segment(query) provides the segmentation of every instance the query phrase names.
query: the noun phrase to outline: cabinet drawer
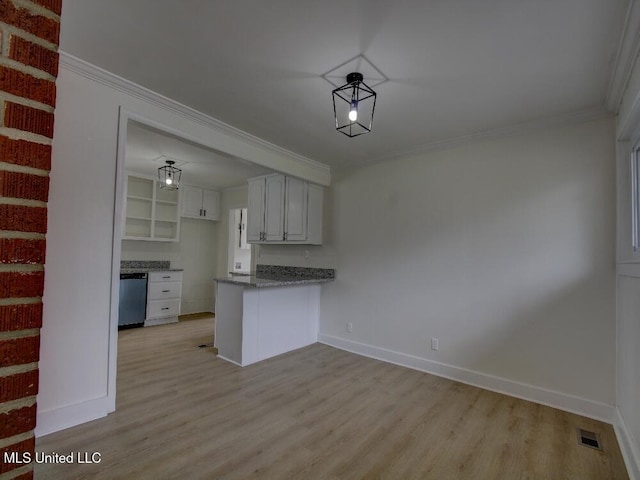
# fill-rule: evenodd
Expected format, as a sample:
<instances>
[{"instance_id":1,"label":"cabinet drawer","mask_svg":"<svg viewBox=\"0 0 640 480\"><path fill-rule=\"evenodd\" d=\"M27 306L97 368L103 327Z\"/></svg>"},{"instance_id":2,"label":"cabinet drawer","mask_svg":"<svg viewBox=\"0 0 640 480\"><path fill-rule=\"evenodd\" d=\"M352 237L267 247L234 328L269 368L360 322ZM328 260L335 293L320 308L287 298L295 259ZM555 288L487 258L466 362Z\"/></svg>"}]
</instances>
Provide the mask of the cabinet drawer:
<instances>
[{"instance_id":1,"label":"cabinet drawer","mask_svg":"<svg viewBox=\"0 0 640 480\"><path fill-rule=\"evenodd\" d=\"M181 282L166 282L161 282L149 283L148 290L148 300L171 299L179 299L181 296Z\"/></svg>"},{"instance_id":2,"label":"cabinet drawer","mask_svg":"<svg viewBox=\"0 0 640 480\"><path fill-rule=\"evenodd\" d=\"M156 300L148 302L147 311L147 319L166 317L171 316L175 316L179 315L180 311L180 299L173 299L171 300Z\"/></svg>"},{"instance_id":3,"label":"cabinet drawer","mask_svg":"<svg viewBox=\"0 0 640 480\"><path fill-rule=\"evenodd\" d=\"M156 271L154 272L149 272L148 279L150 283L155 282L181 282L182 278L182 271Z\"/></svg>"}]
</instances>

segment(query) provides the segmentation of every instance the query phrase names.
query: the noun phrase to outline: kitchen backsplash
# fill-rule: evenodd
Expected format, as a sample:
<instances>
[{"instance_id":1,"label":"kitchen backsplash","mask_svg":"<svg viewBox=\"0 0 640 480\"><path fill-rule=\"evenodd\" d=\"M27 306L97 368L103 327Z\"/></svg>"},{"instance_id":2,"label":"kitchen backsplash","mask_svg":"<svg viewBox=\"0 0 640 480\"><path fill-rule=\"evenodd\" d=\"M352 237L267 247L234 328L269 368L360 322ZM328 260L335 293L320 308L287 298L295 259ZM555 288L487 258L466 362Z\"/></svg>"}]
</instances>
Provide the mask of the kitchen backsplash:
<instances>
[{"instance_id":1,"label":"kitchen backsplash","mask_svg":"<svg viewBox=\"0 0 640 480\"><path fill-rule=\"evenodd\" d=\"M154 260L150 261L138 260L121 260L121 270L126 269L137 269L160 270L170 270L170 261L158 261Z\"/></svg>"}]
</instances>

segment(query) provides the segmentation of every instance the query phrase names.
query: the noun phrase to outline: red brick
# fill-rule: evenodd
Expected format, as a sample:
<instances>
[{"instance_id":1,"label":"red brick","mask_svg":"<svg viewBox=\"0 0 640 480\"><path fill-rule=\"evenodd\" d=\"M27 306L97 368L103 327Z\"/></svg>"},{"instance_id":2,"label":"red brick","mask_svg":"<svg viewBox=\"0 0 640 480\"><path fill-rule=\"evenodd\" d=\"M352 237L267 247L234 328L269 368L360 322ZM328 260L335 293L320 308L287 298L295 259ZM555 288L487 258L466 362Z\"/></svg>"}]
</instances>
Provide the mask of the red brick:
<instances>
[{"instance_id":1,"label":"red brick","mask_svg":"<svg viewBox=\"0 0 640 480\"><path fill-rule=\"evenodd\" d=\"M39 297L43 295L44 277L44 271L38 271L36 272L0 272L0 298L14 298Z\"/></svg>"},{"instance_id":2,"label":"red brick","mask_svg":"<svg viewBox=\"0 0 640 480\"><path fill-rule=\"evenodd\" d=\"M0 238L0 264L44 264L45 256L46 243L44 239L30 239L8 238Z\"/></svg>"},{"instance_id":3,"label":"red brick","mask_svg":"<svg viewBox=\"0 0 640 480\"><path fill-rule=\"evenodd\" d=\"M0 197L19 198L23 199L38 200L46 202L48 198L49 182L49 177L45 176L29 174L20 172L13 172L0 170Z\"/></svg>"},{"instance_id":4,"label":"red brick","mask_svg":"<svg viewBox=\"0 0 640 480\"><path fill-rule=\"evenodd\" d=\"M0 230L6 230L26 232L46 233L47 225L47 209L44 207L33 207L20 205L0 204Z\"/></svg>"},{"instance_id":5,"label":"red brick","mask_svg":"<svg viewBox=\"0 0 640 480\"><path fill-rule=\"evenodd\" d=\"M13 164L32 167L49 171L51 168L51 146L24 140L11 139L5 136L0 135L0 161Z\"/></svg>"},{"instance_id":6,"label":"red brick","mask_svg":"<svg viewBox=\"0 0 640 480\"><path fill-rule=\"evenodd\" d=\"M61 13L62 0L31 0L32 2L42 6L55 13L58 15L62 14Z\"/></svg>"},{"instance_id":7,"label":"red brick","mask_svg":"<svg viewBox=\"0 0 640 480\"><path fill-rule=\"evenodd\" d=\"M11 36L9 51L9 58L25 65L33 67L57 77L58 72L59 54L40 45L29 41L15 35Z\"/></svg>"},{"instance_id":8,"label":"red brick","mask_svg":"<svg viewBox=\"0 0 640 480\"><path fill-rule=\"evenodd\" d=\"M53 137L53 132L54 114L46 111L23 105L10 102L6 102L5 106L4 123L5 127L12 128L45 136L51 138Z\"/></svg>"},{"instance_id":9,"label":"red brick","mask_svg":"<svg viewBox=\"0 0 640 480\"><path fill-rule=\"evenodd\" d=\"M6 402L36 395L38 391L38 369L4 377L0 377L0 402Z\"/></svg>"},{"instance_id":10,"label":"red brick","mask_svg":"<svg viewBox=\"0 0 640 480\"><path fill-rule=\"evenodd\" d=\"M0 367L5 367L9 366L26 364L39 361L40 336L32 336L13 339L0 340ZM2 424L1 420L0 425Z\"/></svg>"},{"instance_id":11,"label":"red brick","mask_svg":"<svg viewBox=\"0 0 640 480\"><path fill-rule=\"evenodd\" d=\"M37 328L41 328L42 324L43 307L42 303L37 303L33 304L5 305L0 305L0 332L16 331Z\"/></svg>"},{"instance_id":12,"label":"red brick","mask_svg":"<svg viewBox=\"0 0 640 480\"><path fill-rule=\"evenodd\" d=\"M4 0L0 2L0 21L9 24L57 45L59 44L59 36L60 26L59 21L33 13L25 8L16 8L11 0Z\"/></svg>"},{"instance_id":13,"label":"red brick","mask_svg":"<svg viewBox=\"0 0 640 480\"><path fill-rule=\"evenodd\" d=\"M4 66L0 66L0 89L8 93L52 106L55 106L56 90L55 83L49 80L37 78L33 76L17 70Z\"/></svg>"},{"instance_id":14,"label":"red brick","mask_svg":"<svg viewBox=\"0 0 640 480\"><path fill-rule=\"evenodd\" d=\"M15 477L11 480L33 480L34 478L34 472L32 471L30 471Z\"/></svg>"},{"instance_id":15,"label":"red brick","mask_svg":"<svg viewBox=\"0 0 640 480\"><path fill-rule=\"evenodd\" d=\"M31 458L35 458L35 437L0 448L0 459L4 458L5 451L8 453L13 452L18 452L21 459L23 453L28 453ZM10 464L0 461L0 474L5 473L21 466L21 464Z\"/></svg>"},{"instance_id":16,"label":"red brick","mask_svg":"<svg viewBox=\"0 0 640 480\"><path fill-rule=\"evenodd\" d=\"M6 438L33 430L35 427L36 405L16 409L0 415L0 438Z\"/></svg>"}]
</instances>

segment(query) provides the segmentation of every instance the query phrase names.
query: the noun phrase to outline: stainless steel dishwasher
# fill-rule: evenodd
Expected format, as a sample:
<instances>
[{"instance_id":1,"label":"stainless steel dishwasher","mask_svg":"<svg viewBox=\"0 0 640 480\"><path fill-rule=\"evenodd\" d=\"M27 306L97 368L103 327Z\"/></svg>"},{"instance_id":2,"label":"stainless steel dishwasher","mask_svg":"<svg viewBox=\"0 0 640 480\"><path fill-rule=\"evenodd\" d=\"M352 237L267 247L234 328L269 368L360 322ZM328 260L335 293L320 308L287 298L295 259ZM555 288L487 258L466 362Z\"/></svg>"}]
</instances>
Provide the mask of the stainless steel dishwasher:
<instances>
[{"instance_id":1,"label":"stainless steel dishwasher","mask_svg":"<svg viewBox=\"0 0 640 480\"><path fill-rule=\"evenodd\" d=\"M120 273L120 286L119 290L120 294L119 305L118 329L132 328L144 326L146 314L147 292L147 273Z\"/></svg>"}]
</instances>

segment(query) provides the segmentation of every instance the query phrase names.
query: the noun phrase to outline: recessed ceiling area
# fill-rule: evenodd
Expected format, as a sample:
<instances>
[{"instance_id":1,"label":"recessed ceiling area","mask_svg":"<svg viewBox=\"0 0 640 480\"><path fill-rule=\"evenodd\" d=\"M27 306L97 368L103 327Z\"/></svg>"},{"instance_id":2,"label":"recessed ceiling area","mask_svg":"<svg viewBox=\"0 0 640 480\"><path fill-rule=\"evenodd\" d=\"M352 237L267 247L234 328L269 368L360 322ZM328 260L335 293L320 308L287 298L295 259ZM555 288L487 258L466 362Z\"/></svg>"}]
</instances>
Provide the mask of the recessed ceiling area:
<instances>
[{"instance_id":1,"label":"recessed ceiling area","mask_svg":"<svg viewBox=\"0 0 640 480\"><path fill-rule=\"evenodd\" d=\"M564 0L539 2L523 0L407 0L399 1L359 0L308 2L289 0L196 1L144 0L64 0L62 13L61 50L288 150L338 169L371 163L466 136L548 118L588 111L603 111L629 0ZM351 139L335 131L330 85L322 75L362 54L389 79L377 87L378 98L372 133Z\"/></svg>"},{"instance_id":2,"label":"recessed ceiling area","mask_svg":"<svg viewBox=\"0 0 640 480\"><path fill-rule=\"evenodd\" d=\"M237 158L197 145L186 140L161 131L149 126L130 121L127 128L127 138L125 168L129 171L157 177L158 168L164 165L164 161L158 158L164 156L177 161L175 165L182 170L182 183L221 189L245 185L248 178L271 173L271 170Z\"/></svg>"}]
</instances>

